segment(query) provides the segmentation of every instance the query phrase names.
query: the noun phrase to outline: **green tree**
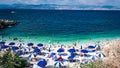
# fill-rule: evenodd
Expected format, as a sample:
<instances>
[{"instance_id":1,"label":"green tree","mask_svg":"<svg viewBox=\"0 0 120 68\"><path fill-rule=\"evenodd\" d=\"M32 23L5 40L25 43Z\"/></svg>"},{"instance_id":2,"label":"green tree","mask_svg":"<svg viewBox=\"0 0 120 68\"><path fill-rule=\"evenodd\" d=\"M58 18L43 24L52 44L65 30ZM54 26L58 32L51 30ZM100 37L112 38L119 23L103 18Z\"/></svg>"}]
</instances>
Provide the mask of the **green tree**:
<instances>
[{"instance_id":1,"label":"green tree","mask_svg":"<svg viewBox=\"0 0 120 68\"><path fill-rule=\"evenodd\" d=\"M27 66L27 61L26 60L15 55L15 53L10 50L6 52L5 52L3 56L0 56L0 68L26 68Z\"/></svg>"}]
</instances>

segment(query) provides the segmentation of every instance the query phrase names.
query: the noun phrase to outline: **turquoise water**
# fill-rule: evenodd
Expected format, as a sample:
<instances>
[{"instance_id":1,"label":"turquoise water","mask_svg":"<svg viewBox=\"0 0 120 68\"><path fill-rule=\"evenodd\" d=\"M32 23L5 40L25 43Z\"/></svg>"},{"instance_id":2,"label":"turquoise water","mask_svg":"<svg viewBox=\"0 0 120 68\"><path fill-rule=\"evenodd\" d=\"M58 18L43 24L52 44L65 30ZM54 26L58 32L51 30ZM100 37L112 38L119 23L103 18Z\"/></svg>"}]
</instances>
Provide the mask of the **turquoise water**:
<instances>
[{"instance_id":1,"label":"turquoise water","mask_svg":"<svg viewBox=\"0 0 120 68\"><path fill-rule=\"evenodd\" d=\"M24 40L22 41L35 42L41 42L48 43L49 39L52 43L57 42L59 42L66 43L78 41L85 40L93 40L110 38L119 38L120 36L120 11L93 11L87 10L89 11L73 10L35 10L18 10L0 9L0 19L5 19L19 21L20 23L19 25L12 27L6 29L0 30L0 34L4 39L8 39L8 37L14 38L13 37L21 38ZM11 11L15 11L17 13L12 14Z\"/></svg>"}]
</instances>

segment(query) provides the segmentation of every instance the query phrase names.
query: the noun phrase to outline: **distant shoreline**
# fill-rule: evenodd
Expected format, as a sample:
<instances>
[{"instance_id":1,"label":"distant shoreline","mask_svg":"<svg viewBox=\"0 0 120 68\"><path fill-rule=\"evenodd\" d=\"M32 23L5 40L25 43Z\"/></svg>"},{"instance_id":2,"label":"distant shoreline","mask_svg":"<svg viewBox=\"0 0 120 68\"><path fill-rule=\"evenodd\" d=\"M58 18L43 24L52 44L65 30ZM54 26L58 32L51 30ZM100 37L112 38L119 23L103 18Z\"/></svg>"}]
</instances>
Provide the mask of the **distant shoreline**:
<instances>
[{"instance_id":1,"label":"distant shoreline","mask_svg":"<svg viewBox=\"0 0 120 68\"><path fill-rule=\"evenodd\" d=\"M55 11L120 11L120 9L116 9L106 10L108 9L103 10L97 9L99 10L86 9L29 9L23 8L25 9L21 8L23 9L13 8L6 8L8 9L4 8L0 8L0 10L42 10L40 11L45 10L49 11L48 10L50 11L54 10Z\"/></svg>"}]
</instances>

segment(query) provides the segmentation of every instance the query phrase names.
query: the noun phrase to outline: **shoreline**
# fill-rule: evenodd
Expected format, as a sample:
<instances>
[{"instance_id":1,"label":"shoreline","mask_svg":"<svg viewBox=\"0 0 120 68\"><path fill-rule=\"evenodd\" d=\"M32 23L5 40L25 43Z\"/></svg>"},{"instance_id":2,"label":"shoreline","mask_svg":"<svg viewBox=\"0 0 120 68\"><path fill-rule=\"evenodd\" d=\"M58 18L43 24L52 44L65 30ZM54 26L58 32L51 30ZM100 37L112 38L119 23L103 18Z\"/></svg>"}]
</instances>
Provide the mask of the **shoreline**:
<instances>
[{"instance_id":1,"label":"shoreline","mask_svg":"<svg viewBox=\"0 0 120 68\"><path fill-rule=\"evenodd\" d=\"M70 46L76 44L78 46L83 45L81 46L90 45L97 44L97 42L103 42L103 43L110 40L112 41L118 39L120 39L120 37L113 37L109 38L111 37L105 38L101 38L87 39L73 40L69 41L71 40L61 41L54 41L50 40L46 39L48 40L43 39L46 41L41 40L43 41L36 39L31 39L24 37L17 37L19 38L15 37L12 38L13 37L9 38L6 37L4 38L3 39L4 40L8 42L19 42L19 40L22 42L26 43L30 43L31 42L35 44L41 43L47 45L53 44L58 45L65 45ZM17 39L16 40L12 40L15 38ZM2 40L2 38L0 38L0 40Z\"/></svg>"}]
</instances>

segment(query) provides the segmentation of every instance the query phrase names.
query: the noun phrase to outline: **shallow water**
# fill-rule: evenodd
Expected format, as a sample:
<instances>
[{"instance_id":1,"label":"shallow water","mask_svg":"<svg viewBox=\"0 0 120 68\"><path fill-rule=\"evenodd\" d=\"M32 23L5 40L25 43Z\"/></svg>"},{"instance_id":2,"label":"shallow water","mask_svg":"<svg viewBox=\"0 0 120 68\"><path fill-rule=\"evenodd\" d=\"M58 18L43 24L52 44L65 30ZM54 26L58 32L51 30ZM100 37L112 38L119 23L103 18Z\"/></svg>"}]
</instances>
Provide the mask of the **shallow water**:
<instances>
[{"instance_id":1,"label":"shallow water","mask_svg":"<svg viewBox=\"0 0 120 68\"><path fill-rule=\"evenodd\" d=\"M88 11L74 10L76 11L70 10L22 10L24 9L18 10L0 9L0 19L6 19L18 21L21 23L19 25L2 30L0 30L0 34L4 39L8 39L8 37L15 37L22 38L25 42L26 40L29 42L41 42L48 43L50 40L52 43L57 42L67 43L74 42L83 40L93 40L110 38L119 38L120 36L120 11ZM10 13L11 11L15 11L15 13Z\"/></svg>"}]
</instances>

